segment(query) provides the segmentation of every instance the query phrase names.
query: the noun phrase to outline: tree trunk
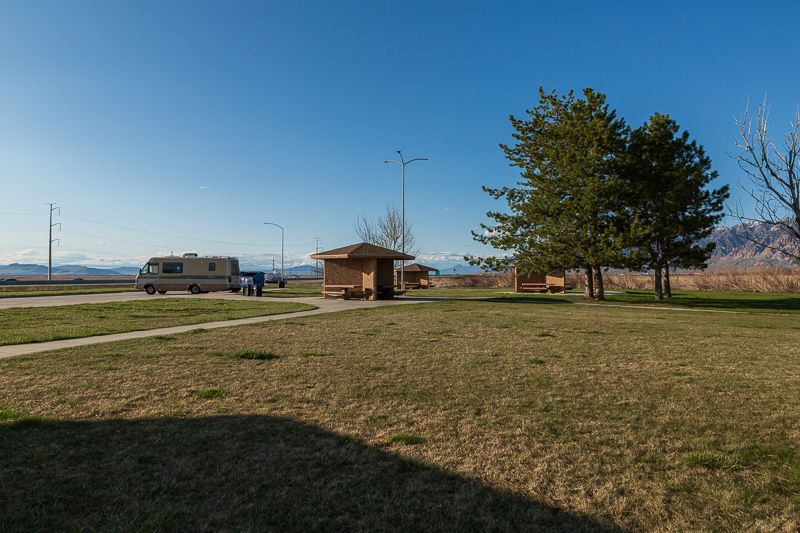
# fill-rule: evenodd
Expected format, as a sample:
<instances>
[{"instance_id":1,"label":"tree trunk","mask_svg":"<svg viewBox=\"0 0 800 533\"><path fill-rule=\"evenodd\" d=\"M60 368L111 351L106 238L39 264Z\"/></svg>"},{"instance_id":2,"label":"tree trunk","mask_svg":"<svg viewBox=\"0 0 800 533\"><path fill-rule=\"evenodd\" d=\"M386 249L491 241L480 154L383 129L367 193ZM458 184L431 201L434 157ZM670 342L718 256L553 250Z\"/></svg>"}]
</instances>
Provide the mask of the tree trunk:
<instances>
[{"instance_id":1,"label":"tree trunk","mask_svg":"<svg viewBox=\"0 0 800 533\"><path fill-rule=\"evenodd\" d=\"M672 297L671 290L670 277L669 270L670 268L668 264L664 267L664 295L667 299Z\"/></svg>"},{"instance_id":2,"label":"tree trunk","mask_svg":"<svg viewBox=\"0 0 800 533\"><path fill-rule=\"evenodd\" d=\"M603 282L602 271L600 267L594 267L595 287L595 299L600 300L604 300L604 287Z\"/></svg>"},{"instance_id":3,"label":"tree trunk","mask_svg":"<svg viewBox=\"0 0 800 533\"><path fill-rule=\"evenodd\" d=\"M586 266L585 269L586 279L585 298L594 298L593 270L591 266Z\"/></svg>"},{"instance_id":4,"label":"tree trunk","mask_svg":"<svg viewBox=\"0 0 800 533\"><path fill-rule=\"evenodd\" d=\"M655 301L663 301L662 280L662 268L659 264L655 268L655 281L654 285L655 293Z\"/></svg>"}]
</instances>

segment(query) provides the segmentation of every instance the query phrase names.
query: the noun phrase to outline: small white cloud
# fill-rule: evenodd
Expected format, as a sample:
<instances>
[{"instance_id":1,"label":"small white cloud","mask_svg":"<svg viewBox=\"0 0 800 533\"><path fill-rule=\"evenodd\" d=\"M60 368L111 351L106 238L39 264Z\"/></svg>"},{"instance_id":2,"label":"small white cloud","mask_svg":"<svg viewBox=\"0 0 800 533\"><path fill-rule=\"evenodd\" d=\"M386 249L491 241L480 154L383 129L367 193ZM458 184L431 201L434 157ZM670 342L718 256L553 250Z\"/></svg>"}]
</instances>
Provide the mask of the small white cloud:
<instances>
[{"instance_id":1,"label":"small white cloud","mask_svg":"<svg viewBox=\"0 0 800 533\"><path fill-rule=\"evenodd\" d=\"M200 186L200 189L206 189L209 187L205 186Z\"/></svg>"},{"instance_id":2,"label":"small white cloud","mask_svg":"<svg viewBox=\"0 0 800 533\"><path fill-rule=\"evenodd\" d=\"M102 245L106 245L106 243L102 241L100 241L96 244Z\"/></svg>"}]
</instances>

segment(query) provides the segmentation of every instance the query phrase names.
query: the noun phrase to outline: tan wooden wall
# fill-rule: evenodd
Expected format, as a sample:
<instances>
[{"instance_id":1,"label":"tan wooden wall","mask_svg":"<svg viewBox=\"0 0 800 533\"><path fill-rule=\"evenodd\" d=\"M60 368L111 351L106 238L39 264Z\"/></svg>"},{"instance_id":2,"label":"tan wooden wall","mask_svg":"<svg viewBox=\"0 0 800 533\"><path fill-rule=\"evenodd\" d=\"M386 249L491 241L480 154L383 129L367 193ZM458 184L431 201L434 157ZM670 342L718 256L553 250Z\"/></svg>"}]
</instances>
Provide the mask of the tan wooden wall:
<instances>
[{"instance_id":1,"label":"tan wooden wall","mask_svg":"<svg viewBox=\"0 0 800 533\"><path fill-rule=\"evenodd\" d=\"M546 283L552 285L563 287L565 286L565 271L555 271L546 274Z\"/></svg>"},{"instance_id":2,"label":"tan wooden wall","mask_svg":"<svg viewBox=\"0 0 800 533\"><path fill-rule=\"evenodd\" d=\"M358 259L326 259L324 271L324 284L329 285L361 285L363 282L363 269L362 260Z\"/></svg>"},{"instance_id":3,"label":"tan wooden wall","mask_svg":"<svg viewBox=\"0 0 800 533\"><path fill-rule=\"evenodd\" d=\"M393 284L394 261L390 259L378 259L378 285L381 286L391 287Z\"/></svg>"},{"instance_id":4,"label":"tan wooden wall","mask_svg":"<svg viewBox=\"0 0 800 533\"><path fill-rule=\"evenodd\" d=\"M376 299L379 287L391 287L393 280L393 259L366 259L325 259L324 285L361 285L365 289L371 289L371 299Z\"/></svg>"}]
</instances>

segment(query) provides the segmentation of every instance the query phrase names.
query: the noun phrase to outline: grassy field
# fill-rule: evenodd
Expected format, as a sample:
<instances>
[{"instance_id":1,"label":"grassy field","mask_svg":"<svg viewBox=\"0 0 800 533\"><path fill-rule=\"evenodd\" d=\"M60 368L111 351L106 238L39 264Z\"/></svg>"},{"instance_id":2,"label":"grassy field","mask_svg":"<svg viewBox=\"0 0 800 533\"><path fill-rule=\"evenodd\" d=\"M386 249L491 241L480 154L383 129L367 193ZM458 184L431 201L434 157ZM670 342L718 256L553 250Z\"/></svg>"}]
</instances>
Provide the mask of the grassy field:
<instances>
[{"instance_id":1,"label":"grassy field","mask_svg":"<svg viewBox=\"0 0 800 533\"><path fill-rule=\"evenodd\" d=\"M800 525L800 333L795 315L734 314L503 301L451 301L347 312L93 346L0 360L0 522L7 531L54 530L172 530L591 531L796 531Z\"/></svg>"},{"instance_id":2,"label":"grassy field","mask_svg":"<svg viewBox=\"0 0 800 533\"><path fill-rule=\"evenodd\" d=\"M115 302L49 307L0 309L0 345L32 343L126 332L173 326L267 315L314 309L311 305L292 302L267 302L250 299L239 301L231 301L207 299L182 299L160 298L156 300L143 300L124 302Z\"/></svg>"},{"instance_id":3,"label":"grassy field","mask_svg":"<svg viewBox=\"0 0 800 533\"><path fill-rule=\"evenodd\" d=\"M480 298L491 298L515 300L556 301L579 303L596 303L600 305L613 305L617 304L669 308L700 309L754 313L758 312L769 313L800 313L800 293L780 293L697 291L673 291L673 297L659 302L654 301L653 292L641 290L610 290L604 302L596 302L582 298L582 292L573 290L570 295L529 293L523 294L513 293L513 287L449 287L438 289L407 291L407 297Z\"/></svg>"},{"instance_id":4,"label":"grassy field","mask_svg":"<svg viewBox=\"0 0 800 533\"><path fill-rule=\"evenodd\" d=\"M26 296L47 296L73 294L108 293L115 292L130 292L136 290L131 286L110 285L104 286L91 286L81 285L79 286L37 286L28 288L24 288L12 286L4 287L0 287L0 298Z\"/></svg>"}]
</instances>

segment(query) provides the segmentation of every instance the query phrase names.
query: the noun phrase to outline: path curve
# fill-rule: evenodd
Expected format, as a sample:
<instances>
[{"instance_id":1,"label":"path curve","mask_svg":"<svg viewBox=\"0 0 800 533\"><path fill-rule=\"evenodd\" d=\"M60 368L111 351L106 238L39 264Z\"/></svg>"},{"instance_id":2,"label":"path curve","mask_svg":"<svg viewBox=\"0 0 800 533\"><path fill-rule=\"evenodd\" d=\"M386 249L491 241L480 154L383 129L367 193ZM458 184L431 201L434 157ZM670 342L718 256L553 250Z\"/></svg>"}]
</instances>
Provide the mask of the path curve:
<instances>
[{"instance_id":1,"label":"path curve","mask_svg":"<svg viewBox=\"0 0 800 533\"><path fill-rule=\"evenodd\" d=\"M264 322L355 309L366 309L389 306L431 302L439 299L415 298L407 298L369 301L355 300L325 299L320 297L298 298L262 298L258 301L269 302L299 302L313 305L317 308L311 310L213 322L190 324L186 325L113 334L35 343L0 346L0 359L21 355L58 349L124 340L179 333L197 329L212 329ZM58 303L52 303L49 305L70 305L62 300ZM36 301L45 298L62 298L54 296L52 297L35 297ZM72 303L99 303L99 300ZM197 296L182 295L176 297L197 297ZM211 295L201 295L200 297L214 297ZM124 300L102 300L106 301L126 301ZM25 307L24 304L14 307ZM238 294L239 299L244 298ZM127 298L131 300L138 298ZM35 305L38 307L46 305Z\"/></svg>"}]
</instances>

